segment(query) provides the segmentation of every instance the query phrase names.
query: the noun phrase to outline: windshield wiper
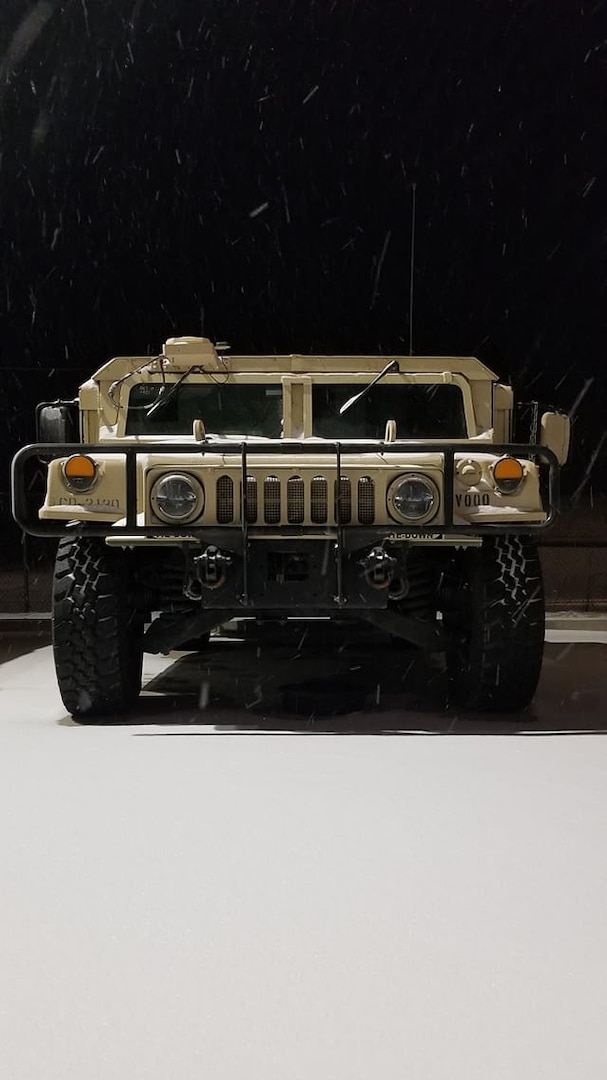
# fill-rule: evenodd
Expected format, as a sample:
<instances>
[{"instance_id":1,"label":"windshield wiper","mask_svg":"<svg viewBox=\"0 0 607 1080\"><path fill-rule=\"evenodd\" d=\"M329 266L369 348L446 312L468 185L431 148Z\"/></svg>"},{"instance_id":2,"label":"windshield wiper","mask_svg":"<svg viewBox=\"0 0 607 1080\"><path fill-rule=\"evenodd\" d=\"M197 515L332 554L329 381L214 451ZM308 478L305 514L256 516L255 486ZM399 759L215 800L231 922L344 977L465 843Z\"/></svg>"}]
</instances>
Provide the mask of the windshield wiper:
<instances>
[{"instance_id":1,"label":"windshield wiper","mask_svg":"<svg viewBox=\"0 0 607 1080\"><path fill-rule=\"evenodd\" d=\"M370 383L364 386L362 390L347 400L339 409L339 415L342 415L361 399L366 396L375 385L389 373L394 370L399 371L399 366L397 360L392 360L386 366Z\"/></svg>"},{"instance_id":2,"label":"windshield wiper","mask_svg":"<svg viewBox=\"0 0 607 1080\"><path fill-rule=\"evenodd\" d=\"M166 388L166 384L161 385L159 392L153 403L149 406L144 407L148 418L166 406L176 393L179 388L184 381L194 370L193 367L185 371L179 379L175 381L169 389Z\"/></svg>"}]
</instances>

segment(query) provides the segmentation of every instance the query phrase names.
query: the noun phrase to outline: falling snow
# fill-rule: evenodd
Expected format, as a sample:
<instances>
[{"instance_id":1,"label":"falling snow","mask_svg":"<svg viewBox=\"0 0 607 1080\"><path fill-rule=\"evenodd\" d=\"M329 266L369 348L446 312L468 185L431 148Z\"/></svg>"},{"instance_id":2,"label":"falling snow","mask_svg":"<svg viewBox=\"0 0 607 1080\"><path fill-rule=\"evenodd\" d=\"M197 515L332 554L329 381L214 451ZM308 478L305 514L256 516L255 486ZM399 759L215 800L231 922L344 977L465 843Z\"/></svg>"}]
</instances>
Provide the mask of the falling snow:
<instances>
[{"instance_id":1,"label":"falling snow","mask_svg":"<svg viewBox=\"0 0 607 1080\"><path fill-rule=\"evenodd\" d=\"M396 18L394 5L384 5L371 20L365 5L313 5L308 13L289 0L266 21L258 2L245 28L232 5L211 12L181 0L167 7L150 0L134 0L114 17L89 0L35 0L24 7L9 2L0 39L0 203L4 212L0 264L5 364L46 372L55 366L53 390L67 394L110 354L153 351L170 333L200 333L203 309L205 334L229 338L239 351L407 352L409 343L410 201L416 185L418 209L414 270L415 352L441 356L474 352L502 378L512 380L521 399L533 395L573 416L572 461L562 476L565 495L593 492L595 514L607 489L607 451L601 402L607 399L604 347L604 224L602 78L607 50L600 4L572 11L566 28L523 5L502 16L480 8L472 24L447 13L441 23L432 5L411 5ZM17 444L31 438L35 404L48 389L31 374L24 382L19 421L1 425L5 466Z\"/></svg>"}]
</instances>

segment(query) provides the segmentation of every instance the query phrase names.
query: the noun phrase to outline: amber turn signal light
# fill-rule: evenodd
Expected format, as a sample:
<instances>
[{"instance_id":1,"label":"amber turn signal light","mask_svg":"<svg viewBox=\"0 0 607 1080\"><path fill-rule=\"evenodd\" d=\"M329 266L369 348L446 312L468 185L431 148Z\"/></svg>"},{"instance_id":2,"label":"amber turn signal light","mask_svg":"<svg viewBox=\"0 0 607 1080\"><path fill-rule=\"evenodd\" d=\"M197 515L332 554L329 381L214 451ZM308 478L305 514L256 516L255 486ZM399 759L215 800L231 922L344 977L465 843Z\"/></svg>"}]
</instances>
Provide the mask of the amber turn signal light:
<instances>
[{"instance_id":1,"label":"amber turn signal light","mask_svg":"<svg viewBox=\"0 0 607 1080\"><path fill-rule=\"evenodd\" d=\"M505 457L498 460L494 465L492 470L495 483L500 492L504 494L510 494L516 491L522 483L524 476L524 468L520 461L511 457Z\"/></svg>"},{"instance_id":2,"label":"amber turn signal light","mask_svg":"<svg viewBox=\"0 0 607 1080\"><path fill-rule=\"evenodd\" d=\"M66 460L63 466L63 472L66 483L70 488L76 491L86 491L90 489L96 481L98 472L96 463L89 457L85 455L75 455Z\"/></svg>"}]
</instances>

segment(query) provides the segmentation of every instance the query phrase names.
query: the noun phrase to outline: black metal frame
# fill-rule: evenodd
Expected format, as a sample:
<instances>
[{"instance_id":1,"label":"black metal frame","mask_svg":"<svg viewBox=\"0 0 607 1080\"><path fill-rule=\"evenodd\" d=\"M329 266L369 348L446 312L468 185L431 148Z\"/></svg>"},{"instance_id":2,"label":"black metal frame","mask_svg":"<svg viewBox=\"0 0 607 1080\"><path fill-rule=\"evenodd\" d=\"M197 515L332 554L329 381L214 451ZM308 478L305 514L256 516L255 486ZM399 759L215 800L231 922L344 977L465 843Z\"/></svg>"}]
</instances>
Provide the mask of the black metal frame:
<instances>
[{"instance_id":1,"label":"black metal frame","mask_svg":"<svg viewBox=\"0 0 607 1080\"><path fill-rule=\"evenodd\" d=\"M351 534L369 534L369 544L400 531L421 536L437 532L447 536L469 527L453 524L453 489L455 473L455 455L463 453L485 453L543 460L548 466L548 497L547 517L544 522L516 522L470 525L470 532L477 534L538 532L550 526L558 513L560 492L558 459L550 449L538 444L499 444L470 441L452 443L402 440L391 442L273 440L237 443L226 440L198 442L156 442L81 444L31 444L21 449L13 460L11 472L11 496L13 517L24 532L41 537L66 535L135 536L161 538L178 543L187 534L208 543L220 543L229 539L232 549L246 551L249 537L249 524L247 520L247 463L250 456L276 454L293 458L308 455L334 455L336 474L341 479L343 454L441 454L444 461L443 524L412 525L396 522L387 526L363 526L353 523L346 527L339 520L341 493L338 485L338 520L336 526L319 526L279 527L284 538L317 535L321 532L336 537L338 573L344 549L350 547L345 538ZM184 525L176 527L161 524L137 525L137 458L143 454L191 455L198 453L204 458L207 454L241 455L242 523L238 526L210 526ZM107 521L31 520L39 508L33 508L25 488L25 466L33 458L46 465L52 459L85 454L103 456L120 454L125 457L126 503L126 523L117 527ZM262 539L265 534L275 534L277 526L255 526L255 537Z\"/></svg>"}]
</instances>

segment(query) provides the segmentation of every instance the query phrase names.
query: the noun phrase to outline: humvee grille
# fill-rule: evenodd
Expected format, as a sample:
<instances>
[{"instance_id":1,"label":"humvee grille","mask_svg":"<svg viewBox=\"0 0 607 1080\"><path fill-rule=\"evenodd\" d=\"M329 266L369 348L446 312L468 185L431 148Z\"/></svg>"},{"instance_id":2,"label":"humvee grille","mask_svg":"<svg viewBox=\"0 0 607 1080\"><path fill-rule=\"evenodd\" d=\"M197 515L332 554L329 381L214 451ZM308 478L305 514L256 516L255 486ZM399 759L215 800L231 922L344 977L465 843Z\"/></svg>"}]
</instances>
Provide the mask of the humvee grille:
<instances>
[{"instance_id":1,"label":"humvee grille","mask_svg":"<svg viewBox=\"0 0 607 1080\"><path fill-rule=\"evenodd\" d=\"M375 520L375 483L371 477L362 477L357 484L357 507L353 507L352 483L348 477L330 481L324 475L316 475L309 481L308 498L308 520L315 524L337 523L350 524L354 516L360 524L372 524ZM249 475L247 479L247 494L246 519L249 524L279 524L285 520L290 524L304 524L306 520L306 481L300 476L289 477L286 486L286 506L284 506L280 478L275 475L269 475L262 479ZM218 524L229 524L235 521L234 494L234 480L225 474L216 481L216 518ZM262 506L258 505L260 489L262 493ZM329 488L332 492L332 506L329 502Z\"/></svg>"}]
</instances>

